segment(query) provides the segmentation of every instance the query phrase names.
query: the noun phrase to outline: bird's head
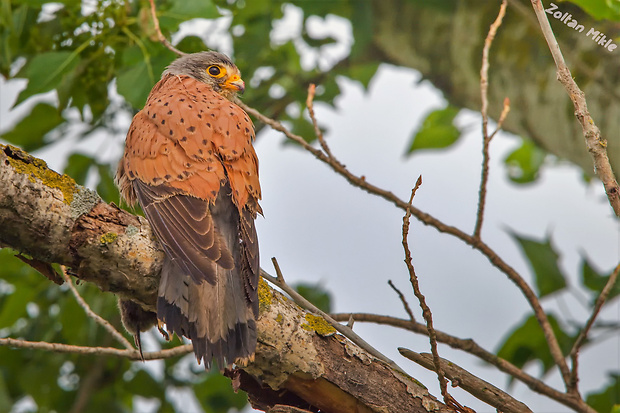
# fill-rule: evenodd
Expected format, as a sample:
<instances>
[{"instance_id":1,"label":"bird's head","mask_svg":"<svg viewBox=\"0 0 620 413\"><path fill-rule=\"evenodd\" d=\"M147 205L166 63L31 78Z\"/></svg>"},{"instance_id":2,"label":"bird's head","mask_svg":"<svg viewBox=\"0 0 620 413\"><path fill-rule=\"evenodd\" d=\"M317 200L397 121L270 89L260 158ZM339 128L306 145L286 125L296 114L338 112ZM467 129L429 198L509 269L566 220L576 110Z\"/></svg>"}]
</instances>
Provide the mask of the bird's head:
<instances>
[{"instance_id":1,"label":"bird's head","mask_svg":"<svg viewBox=\"0 0 620 413\"><path fill-rule=\"evenodd\" d=\"M243 93L245 89L245 85L240 76L240 72L230 58L223 54L217 52L209 51L184 55L171 63L164 72L162 76L169 74L178 75L187 75L212 86L214 91L218 92L228 99L232 99L238 93Z\"/></svg>"}]
</instances>

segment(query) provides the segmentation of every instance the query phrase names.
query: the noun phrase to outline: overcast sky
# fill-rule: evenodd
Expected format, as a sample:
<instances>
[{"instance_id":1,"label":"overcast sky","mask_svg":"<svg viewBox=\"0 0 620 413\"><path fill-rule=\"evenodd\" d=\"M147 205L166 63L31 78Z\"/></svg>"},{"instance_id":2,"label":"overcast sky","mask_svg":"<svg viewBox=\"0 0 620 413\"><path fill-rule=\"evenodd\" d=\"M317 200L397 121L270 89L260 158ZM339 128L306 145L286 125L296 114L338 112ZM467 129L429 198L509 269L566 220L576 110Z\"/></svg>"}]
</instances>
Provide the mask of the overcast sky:
<instances>
[{"instance_id":1,"label":"overcast sky","mask_svg":"<svg viewBox=\"0 0 620 413\"><path fill-rule=\"evenodd\" d=\"M335 312L367 312L406 317L400 301L386 283L390 278L406 295L419 321L421 313L410 286L401 243L402 212L387 202L353 187L310 155L297 148L282 145L284 136L266 129L257 139L256 148L260 163L264 218L257 218L263 268L272 273L270 258L276 256L288 282L319 283L333 293ZM327 129L326 138L335 156L355 174L364 175L368 181L407 199L418 175L424 178L414 202L416 206L449 224L471 233L475 222L481 159L480 115L463 110L456 120L465 132L458 143L446 151L425 152L406 159L403 154L411 135L428 112L445 104L440 93L413 70L382 65L366 92L359 84L343 78L339 80L343 93L336 101L336 110L320 104L315 107L319 123ZM561 267L570 277L571 286L580 285L578 264L584 255L606 273L620 260L620 230L599 183L584 184L581 170L565 162L550 160L535 185L518 186L508 182L503 159L520 144L517 138L501 132L492 142L486 217L482 233L484 240L531 283L530 269L508 232L541 239L550 234L559 253ZM476 251L451 236L441 234L412 218L409 241L421 288L433 312L434 324L439 329L462 338L472 338L485 348L494 351L507 331L530 313L528 305L515 286ZM355 331L440 396L435 375L402 358L395 348L401 346L420 352L430 351L427 338L391 328L355 323ZM580 367L582 393L601 388L607 381L605 370L620 369L620 339L616 336L582 352ZM121 155L124 136L111 137L100 134L80 143L69 140L36 153L57 170L62 170L68 153L75 151L98 155L103 159L116 159ZM441 346L440 354L494 384L504 386L508 378L471 357ZM583 322L587 317L580 299L564 294L546 299L542 304L562 318ZM511 393L537 412L561 412L567 409L517 383ZM8 114L8 109L24 82L1 82L0 127L4 131L21 113ZM458 389L450 389L458 401L481 412L492 412L490 408ZM620 306L617 299L602 311L600 319L619 320ZM544 380L559 389L563 388L556 370ZM119 117L119 127L128 126L130 118ZM534 365L526 371L537 376L540 368Z\"/></svg>"}]
</instances>

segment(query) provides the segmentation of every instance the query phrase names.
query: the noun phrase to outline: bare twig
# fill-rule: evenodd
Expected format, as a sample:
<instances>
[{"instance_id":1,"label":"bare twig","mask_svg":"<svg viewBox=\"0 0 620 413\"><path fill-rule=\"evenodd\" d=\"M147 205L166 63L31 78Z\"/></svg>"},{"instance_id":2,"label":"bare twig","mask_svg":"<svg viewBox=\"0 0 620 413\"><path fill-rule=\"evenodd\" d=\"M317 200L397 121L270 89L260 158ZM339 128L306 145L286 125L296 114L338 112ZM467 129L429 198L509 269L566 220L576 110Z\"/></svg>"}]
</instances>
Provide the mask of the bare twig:
<instances>
[{"instance_id":1,"label":"bare twig","mask_svg":"<svg viewBox=\"0 0 620 413\"><path fill-rule=\"evenodd\" d=\"M481 106L483 141L483 156L482 173L479 194L478 208L476 222L473 236L479 239L482 227L486 198L486 193L489 171L489 148L490 142L495 133L489 136L488 129L488 87L489 51L497 30L501 24L507 7L507 1L503 0L497 18L491 25L484 44L480 74L480 83L482 107ZM504 105L504 111L507 106L505 100ZM500 126L498 123L498 130Z\"/></svg>"},{"instance_id":2,"label":"bare twig","mask_svg":"<svg viewBox=\"0 0 620 413\"><path fill-rule=\"evenodd\" d=\"M410 210L412 215L426 225L432 226L440 232L454 236L482 253L491 263L508 277L520 290L533 310L534 314L544 333L545 338L553 355L561 354L561 350L548 318L541 305L536 294L520 274L500 257L497 253L480 239L476 238L453 226L446 224L429 214L411 205L398 197L393 193L370 183L363 177L354 175L344 165L334 158L330 158L322 151L308 144L302 137L291 132L279 122L264 115L257 110L241 103L242 108L248 113L254 116L275 130L281 132L288 138L297 143L305 150L309 152L319 160L331 167L333 171L345 178L350 184L363 190L386 200L404 211ZM560 362L567 366L564 358L559 358Z\"/></svg>"},{"instance_id":3,"label":"bare twig","mask_svg":"<svg viewBox=\"0 0 620 413\"><path fill-rule=\"evenodd\" d=\"M150 4L151 15L153 20L155 30L157 34L159 41L167 48L178 56L186 55L187 54L175 48L167 39L163 34L160 27L159 22L156 11L156 7L154 1L155 0L149 0Z\"/></svg>"},{"instance_id":4,"label":"bare twig","mask_svg":"<svg viewBox=\"0 0 620 413\"><path fill-rule=\"evenodd\" d=\"M329 158L333 158L331 151L326 142L316 119L313 104L316 88L315 84L310 84L308 88L308 93L306 103L308 109L309 115L312 121L314 128L315 134L319 141L321 147L325 153Z\"/></svg>"},{"instance_id":5,"label":"bare twig","mask_svg":"<svg viewBox=\"0 0 620 413\"><path fill-rule=\"evenodd\" d=\"M566 90L575 108L575 115L581 125L587 148L593 160L596 174L603 183L607 196L616 216L620 217L620 188L611 166L607 153L607 140L603 138L599 129L594 122L588 110L584 92L578 86L574 80L565 62L558 43L554 35L540 0L531 0L536 16L557 68L557 78ZM566 371L562 371L563 375L568 373L568 368ZM564 380L569 380L567 375Z\"/></svg>"},{"instance_id":6,"label":"bare twig","mask_svg":"<svg viewBox=\"0 0 620 413\"><path fill-rule=\"evenodd\" d=\"M618 264L610 276L606 284L599 295L596 301L591 315L583 329L582 329L571 350L570 355L572 364L570 388L578 394L578 361L579 351L585 342L589 332L604 303L605 303L612 289L617 282L620 271L620 264Z\"/></svg>"},{"instance_id":7,"label":"bare twig","mask_svg":"<svg viewBox=\"0 0 620 413\"><path fill-rule=\"evenodd\" d=\"M6 346L10 347L43 350L62 353L89 354L120 357L132 360L142 360L140 353L136 350L126 350L108 347L100 347L78 346L58 343L40 342L29 341L10 338L0 338L0 346ZM192 352L192 345L188 344L168 349L152 352L144 353L144 360L152 360L170 358L185 354Z\"/></svg>"},{"instance_id":8,"label":"bare twig","mask_svg":"<svg viewBox=\"0 0 620 413\"><path fill-rule=\"evenodd\" d=\"M453 387L460 387L478 399L494 407L503 413L526 413L531 411L525 404L515 399L511 396L498 388L476 376L452 362L446 360L442 358L441 361L442 368L445 373L447 378L451 380ZM430 370L434 370L434 365L431 354L422 354L403 348L398 348L401 355Z\"/></svg>"},{"instance_id":9,"label":"bare twig","mask_svg":"<svg viewBox=\"0 0 620 413\"><path fill-rule=\"evenodd\" d=\"M312 304L286 283L276 259L272 258L273 265L276 271L276 277L274 277L261 268L260 275L265 279L278 287L284 291L300 306L318 315L323 318L333 326L336 330L373 356L385 362L397 371L404 373L404 371L393 361L378 351L353 331L350 327L342 325L336 321L330 316Z\"/></svg>"},{"instance_id":10,"label":"bare twig","mask_svg":"<svg viewBox=\"0 0 620 413\"><path fill-rule=\"evenodd\" d=\"M433 358L433 362L440 386L441 393L445 403L460 412L467 411L447 392L447 382L441 365L437 347L437 343L436 332L433 326L432 313L420 289L418 279L412 261L411 252L407 240L409 231L411 211L408 208L403 218L402 233L402 243L405 254L405 261L410 277L410 281L415 295L418 299L425 320ZM422 177L419 176L413 189L412 190L408 205L411 206L416 192L422 183Z\"/></svg>"},{"instance_id":11,"label":"bare twig","mask_svg":"<svg viewBox=\"0 0 620 413\"><path fill-rule=\"evenodd\" d=\"M66 271L66 267L61 265L61 274L66 283L74 296L79 305L83 308L88 317L92 318L97 323L103 327L107 331L121 344L128 350L134 350L134 348L128 340L106 320L94 312L81 296L73 284Z\"/></svg>"},{"instance_id":12,"label":"bare twig","mask_svg":"<svg viewBox=\"0 0 620 413\"><path fill-rule=\"evenodd\" d=\"M413 322L415 322L415 318L411 309L403 293L393 284L391 280L387 280L390 287L394 290L399 297L400 300L403 305L404 308L409 317L409 319Z\"/></svg>"},{"instance_id":13,"label":"bare twig","mask_svg":"<svg viewBox=\"0 0 620 413\"><path fill-rule=\"evenodd\" d=\"M504 359L498 357L480 346L473 339L462 339L448 334L438 330L435 330L437 334L437 341L451 347L468 353L496 367L500 370L527 385L532 391L546 396L570 408L580 412L589 413L595 413L595 411L583 402L580 398L573 395L564 393L549 386L542 381L528 374ZM409 320L389 316L365 313L340 313L331 315L336 321L345 321L351 317L360 322L368 322L400 328L420 334L428 335L427 325Z\"/></svg>"},{"instance_id":14,"label":"bare twig","mask_svg":"<svg viewBox=\"0 0 620 413\"><path fill-rule=\"evenodd\" d=\"M489 137L489 142L501 129L503 124L510 110L510 101L508 97L507 96L504 100L503 104L503 108L497 123L496 129L493 131Z\"/></svg>"}]
</instances>

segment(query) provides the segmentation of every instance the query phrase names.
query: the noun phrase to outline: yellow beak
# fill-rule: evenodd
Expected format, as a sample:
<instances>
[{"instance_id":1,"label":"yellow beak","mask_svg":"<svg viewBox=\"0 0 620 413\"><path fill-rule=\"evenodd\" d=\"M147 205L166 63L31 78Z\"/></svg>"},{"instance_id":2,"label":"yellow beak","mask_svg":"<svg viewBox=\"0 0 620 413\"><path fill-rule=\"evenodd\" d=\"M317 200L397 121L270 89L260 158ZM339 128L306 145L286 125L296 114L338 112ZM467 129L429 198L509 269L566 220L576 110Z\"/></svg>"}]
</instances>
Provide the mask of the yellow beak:
<instances>
[{"instance_id":1,"label":"yellow beak","mask_svg":"<svg viewBox=\"0 0 620 413\"><path fill-rule=\"evenodd\" d=\"M224 84L223 87L230 89L232 89L242 94L244 92L245 88L245 84L243 80L241 79L239 75L235 74L236 75L232 75Z\"/></svg>"}]
</instances>

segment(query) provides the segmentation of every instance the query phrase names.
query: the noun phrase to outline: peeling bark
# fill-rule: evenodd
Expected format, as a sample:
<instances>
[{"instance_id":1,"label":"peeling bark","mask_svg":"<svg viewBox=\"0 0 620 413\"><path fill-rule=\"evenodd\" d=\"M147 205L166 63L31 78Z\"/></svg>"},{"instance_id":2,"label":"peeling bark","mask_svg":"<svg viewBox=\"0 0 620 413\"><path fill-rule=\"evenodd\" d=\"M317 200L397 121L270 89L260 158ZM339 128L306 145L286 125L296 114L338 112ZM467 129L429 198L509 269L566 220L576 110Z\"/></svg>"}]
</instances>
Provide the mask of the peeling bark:
<instances>
[{"instance_id":1,"label":"peeling bark","mask_svg":"<svg viewBox=\"0 0 620 413\"><path fill-rule=\"evenodd\" d=\"M0 246L12 248L44 263L59 263L67 266L75 277L96 284L100 289L140 303L146 310L154 310L163 254L152 234L148 222L101 200L96 193L78 185L69 177L50 170L44 162L14 147L0 145ZM242 369L227 372L233 379L233 385L248 392L252 405L264 411L285 412L448 412L447 408L439 402L416 380L395 371L335 332L331 326L318 317L307 313L262 281L259 290L260 312L258 323L258 346L255 361Z\"/></svg>"}]
</instances>

